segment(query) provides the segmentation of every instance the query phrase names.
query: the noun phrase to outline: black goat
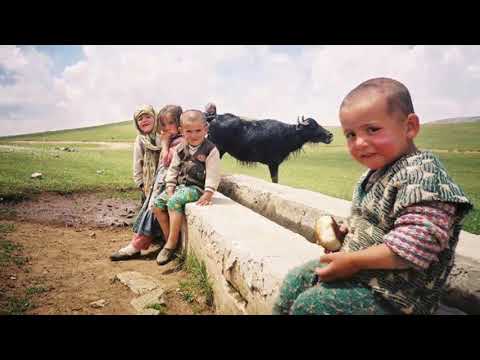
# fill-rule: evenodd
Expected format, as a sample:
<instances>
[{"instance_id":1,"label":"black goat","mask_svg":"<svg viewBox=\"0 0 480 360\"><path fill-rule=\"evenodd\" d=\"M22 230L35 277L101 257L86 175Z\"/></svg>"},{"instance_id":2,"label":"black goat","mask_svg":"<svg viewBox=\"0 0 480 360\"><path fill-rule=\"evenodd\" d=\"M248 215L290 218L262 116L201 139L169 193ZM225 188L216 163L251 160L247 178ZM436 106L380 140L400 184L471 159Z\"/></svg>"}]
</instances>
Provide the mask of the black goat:
<instances>
[{"instance_id":1,"label":"black goat","mask_svg":"<svg viewBox=\"0 0 480 360\"><path fill-rule=\"evenodd\" d=\"M332 141L333 134L322 127L312 118L302 119L297 119L297 124L290 125L273 119L257 120L246 120L232 114L227 113L222 115L217 115L209 124L208 138L217 146L221 157L226 152L238 160L247 163L258 162L268 165L272 182L278 183L278 167L292 152L299 151L306 142L316 143L321 142L328 144Z\"/></svg>"}]
</instances>

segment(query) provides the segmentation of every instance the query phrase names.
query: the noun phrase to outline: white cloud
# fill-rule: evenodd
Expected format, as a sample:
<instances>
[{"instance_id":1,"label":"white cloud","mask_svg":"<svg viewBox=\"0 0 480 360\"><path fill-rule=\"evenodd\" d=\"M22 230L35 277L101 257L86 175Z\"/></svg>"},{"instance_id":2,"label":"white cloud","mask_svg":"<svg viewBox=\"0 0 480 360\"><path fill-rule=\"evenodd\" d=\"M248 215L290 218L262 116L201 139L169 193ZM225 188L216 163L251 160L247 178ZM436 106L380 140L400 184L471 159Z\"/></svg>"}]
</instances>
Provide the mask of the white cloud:
<instances>
[{"instance_id":1,"label":"white cloud","mask_svg":"<svg viewBox=\"0 0 480 360\"><path fill-rule=\"evenodd\" d=\"M479 115L480 72L477 60L480 56L480 46L354 46L306 46L292 53L285 47L278 48L267 46L83 46L84 58L55 77L51 58L30 47L0 46L0 68L13 73L15 84L0 84L0 123L2 135L86 126L129 119L138 104L151 103L156 109L168 103L178 103L185 108L201 108L209 101L215 102L219 111L259 118L274 118L292 123L298 115L312 116L324 125L338 125L337 114L339 103L352 88L368 78L381 76L392 77L401 81L410 89L416 111L424 121L449 117Z\"/></svg>"}]
</instances>

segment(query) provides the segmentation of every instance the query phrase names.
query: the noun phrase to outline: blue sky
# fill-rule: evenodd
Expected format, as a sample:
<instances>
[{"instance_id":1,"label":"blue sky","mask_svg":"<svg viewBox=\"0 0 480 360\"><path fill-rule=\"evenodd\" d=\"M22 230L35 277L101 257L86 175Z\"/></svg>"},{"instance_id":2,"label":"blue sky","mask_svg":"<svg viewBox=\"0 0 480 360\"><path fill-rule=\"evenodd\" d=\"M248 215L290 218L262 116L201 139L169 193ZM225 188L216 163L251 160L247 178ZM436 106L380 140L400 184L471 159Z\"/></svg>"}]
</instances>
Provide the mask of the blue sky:
<instances>
[{"instance_id":1,"label":"blue sky","mask_svg":"<svg viewBox=\"0 0 480 360\"><path fill-rule=\"evenodd\" d=\"M85 58L82 49L82 45L73 45L69 46L61 45L38 45L33 47L39 51L47 55L52 59L54 67L53 72L57 76L61 74L67 66L70 66Z\"/></svg>"},{"instance_id":2,"label":"blue sky","mask_svg":"<svg viewBox=\"0 0 480 360\"><path fill-rule=\"evenodd\" d=\"M338 125L338 106L345 95L354 87L368 78L384 76L394 78L402 82L410 89L415 109L422 122L445 118L480 115L480 46L364 46L360 45L294 46L120 46L70 46L58 45L22 46L1 45L0 50L0 123L1 135L6 135L89 126L130 119L136 107L144 103L152 104L157 109L168 103L176 103L186 108L202 108L209 101L215 102L219 112L229 112L253 118L273 118L292 123L298 115L312 116L323 125Z\"/></svg>"}]
</instances>

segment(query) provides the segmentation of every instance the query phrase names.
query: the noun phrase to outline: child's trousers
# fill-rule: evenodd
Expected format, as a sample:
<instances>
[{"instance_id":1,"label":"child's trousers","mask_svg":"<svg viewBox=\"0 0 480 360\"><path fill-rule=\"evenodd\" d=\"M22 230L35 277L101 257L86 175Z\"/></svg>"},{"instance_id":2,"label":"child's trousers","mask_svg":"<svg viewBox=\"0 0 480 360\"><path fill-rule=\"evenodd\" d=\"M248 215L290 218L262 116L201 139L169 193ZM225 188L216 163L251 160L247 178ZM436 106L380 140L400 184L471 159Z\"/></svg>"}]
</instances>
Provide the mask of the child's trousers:
<instances>
[{"instance_id":1,"label":"child's trousers","mask_svg":"<svg viewBox=\"0 0 480 360\"><path fill-rule=\"evenodd\" d=\"M280 290L279 296L273 308L273 314L312 315L345 315L349 314L360 315L375 315L394 314L393 310L379 298L374 295L373 291L357 282L345 280L329 282L317 282L314 268L326 266L317 260L313 260L305 264L290 271L285 278Z\"/></svg>"},{"instance_id":2,"label":"child's trousers","mask_svg":"<svg viewBox=\"0 0 480 360\"><path fill-rule=\"evenodd\" d=\"M169 198L165 190L156 198L154 202L154 206L163 210L167 209L170 210L174 210L181 213L185 213L185 205L188 203L197 201L201 197L202 193L196 188L192 186L178 185L173 195Z\"/></svg>"}]
</instances>

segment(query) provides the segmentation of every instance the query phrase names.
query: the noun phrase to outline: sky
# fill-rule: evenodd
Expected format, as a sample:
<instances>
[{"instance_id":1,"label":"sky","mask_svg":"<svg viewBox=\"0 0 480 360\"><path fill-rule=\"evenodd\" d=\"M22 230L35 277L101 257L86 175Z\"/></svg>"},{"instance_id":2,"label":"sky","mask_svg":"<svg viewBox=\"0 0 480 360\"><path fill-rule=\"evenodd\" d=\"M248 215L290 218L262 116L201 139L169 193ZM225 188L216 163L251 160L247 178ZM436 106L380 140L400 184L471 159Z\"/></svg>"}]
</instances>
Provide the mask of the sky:
<instances>
[{"instance_id":1,"label":"sky","mask_svg":"<svg viewBox=\"0 0 480 360\"><path fill-rule=\"evenodd\" d=\"M93 46L59 45L44 45L28 46L0 45L0 136L92 126L132 119L135 109L142 104L151 104L157 110L167 104L179 104L185 109L203 109L208 102L215 102L219 113L227 112L255 119L271 118L294 124L298 116L312 117L322 125L339 126L338 108L345 95L361 82L373 77L390 77L400 81L408 87L412 96L415 111L423 122L447 118L480 115L480 46L360 45L292 45L259 46L225 45L97 45Z\"/></svg>"}]
</instances>

